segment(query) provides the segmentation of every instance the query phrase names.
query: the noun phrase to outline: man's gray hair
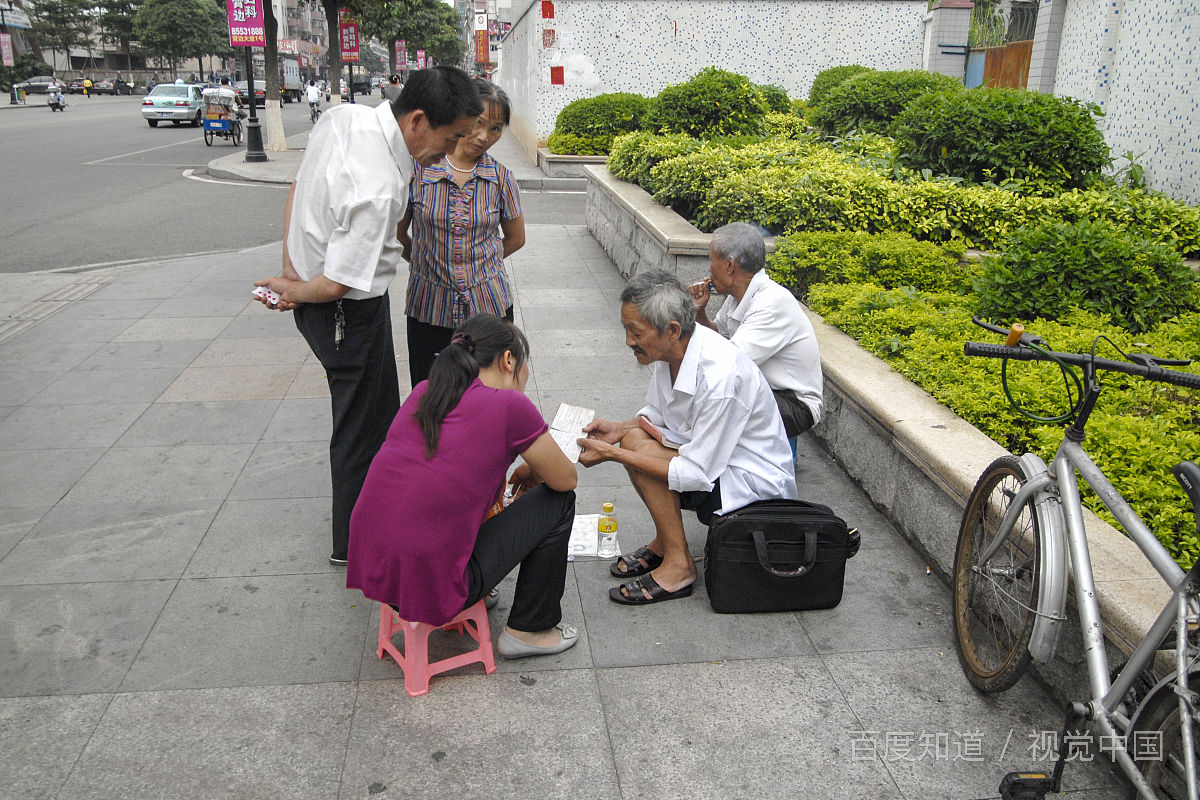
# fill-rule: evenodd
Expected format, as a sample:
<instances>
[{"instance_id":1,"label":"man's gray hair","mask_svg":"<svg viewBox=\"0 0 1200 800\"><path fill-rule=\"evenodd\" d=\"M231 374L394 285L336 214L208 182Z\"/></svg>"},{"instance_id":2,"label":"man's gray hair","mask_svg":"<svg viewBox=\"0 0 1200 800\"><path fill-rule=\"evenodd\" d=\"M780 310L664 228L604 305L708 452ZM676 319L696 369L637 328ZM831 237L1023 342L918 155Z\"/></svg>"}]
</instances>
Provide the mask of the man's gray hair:
<instances>
[{"instance_id":1,"label":"man's gray hair","mask_svg":"<svg viewBox=\"0 0 1200 800\"><path fill-rule=\"evenodd\" d=\"M711 239L712 248L718 256L736 261L740 268L746 273L753 274L761 270L765 263L765 245L762 234L756 226L743 222L733 222L720 227L713 231Z\"/></svg>"},{"instance_id":2,"label":"man's gray hair","mask_svg":"<svg viewBox=\"0 0 1200 800\"><path fill-rule=\"evenodd\" d=\"M682 336L690 337L695 328L695 308L690 295L672 274L662 269L652 269L638 274L631 278L620 296L621 303L630 303L637 307L642 318L660 334L665 333L672 320L679 322Z\"/></svg>"}]
</instances>

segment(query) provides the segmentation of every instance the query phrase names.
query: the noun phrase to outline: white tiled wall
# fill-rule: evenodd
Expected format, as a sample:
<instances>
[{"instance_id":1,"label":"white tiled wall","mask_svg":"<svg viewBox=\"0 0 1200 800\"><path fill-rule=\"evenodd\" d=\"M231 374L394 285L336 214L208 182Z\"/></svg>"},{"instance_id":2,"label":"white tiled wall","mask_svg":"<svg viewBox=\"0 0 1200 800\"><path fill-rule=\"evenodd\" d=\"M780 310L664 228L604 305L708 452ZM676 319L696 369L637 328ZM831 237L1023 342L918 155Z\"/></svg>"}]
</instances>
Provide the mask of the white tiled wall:
<instances>
[{"instance_id":1,"label":"white tiled wall","mask_svg":"<svg viewBox=\"0 0 1200 800\"><path fill-rule=\"evenodd\" d=\"M1063 25L1053 92L1100 105L1106 114L1098 121L1115 156L1129 151L1140 157L1151 187L1194 204L1200 201L1200 0L1068 0Z\"/></svg>"},{"instance_id":2,"label":"white tiled wall","mask_svg":"<svg viewBox=\"0 0 1200 800\"><path fill-rule=\"evenodd\" d=\"M514 131L529 151L550 135L558 112L571 100L608 92L627 91L654 97L667 84L682 82L709 65L747 75L753 82L779 85L794 97L805 97L815 75L826 67L855 63L882 69L916 69L921 68L926 0L554 0L554 19L543 19L541 0L532 0L520 15L504 42L503 65L498 79L514 103ZM550 67L563 66L564 85L550 85ZM554 46L544 47L543 31L553 30Z\"/></svg>"}]
</instances>

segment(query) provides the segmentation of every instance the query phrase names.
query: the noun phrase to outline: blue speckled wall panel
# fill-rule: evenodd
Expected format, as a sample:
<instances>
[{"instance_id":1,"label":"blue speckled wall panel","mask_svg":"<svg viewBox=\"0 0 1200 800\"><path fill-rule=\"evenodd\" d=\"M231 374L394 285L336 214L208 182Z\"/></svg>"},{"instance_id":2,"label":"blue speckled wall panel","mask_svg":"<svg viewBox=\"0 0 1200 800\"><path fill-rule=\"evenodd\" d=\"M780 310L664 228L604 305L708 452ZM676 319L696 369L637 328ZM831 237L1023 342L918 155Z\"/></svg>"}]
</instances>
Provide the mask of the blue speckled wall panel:
<instances>
[{"instance_id":1,"label":"blue speckled wall panel","mask_svg":"<svg viewBox=\"0 0 1200 800\"><path fill-rule=\"evenodd\" d=\"M513 127L527 147L551 134L557 113L570 101L607 92L628 91L653 96L669 83L680 83L711 64L746 75L756 82L778 84L795 97L805 97L815 75L829 66L856 63L882 69L915 69L921 66L927 0L556 0L554 20L541 19L540 2L532 3L505 40L499 80L513 98L515 110L527 120ZM550 66L564 67L564 85L550 85ZM554 29L554 47L543 47L543 30Z\"/></svg>"}]
</instances>

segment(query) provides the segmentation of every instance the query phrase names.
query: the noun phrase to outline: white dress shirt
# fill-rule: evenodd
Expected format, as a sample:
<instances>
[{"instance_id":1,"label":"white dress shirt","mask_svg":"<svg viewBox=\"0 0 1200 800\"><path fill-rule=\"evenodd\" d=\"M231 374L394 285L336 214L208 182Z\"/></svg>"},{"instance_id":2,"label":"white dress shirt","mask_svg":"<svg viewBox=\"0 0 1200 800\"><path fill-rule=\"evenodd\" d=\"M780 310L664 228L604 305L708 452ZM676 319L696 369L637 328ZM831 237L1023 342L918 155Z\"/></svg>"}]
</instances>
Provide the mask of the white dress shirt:
<instances>
[{"instance_id":1,"label":"white dress shirt","mask_svg":"<svg viewBox=\"0 0 1200 800\"><path fill-rule=\"evenodd\" d=\"M800 304L788 290L771 279L764 269L754 274L740 303L732 296L727 297L714 319L718 331L732 341L756 363L773 389L790 389L810 409L814 424L821 419L823 388L822 370L815 332Z\"/></svg>"},{"instance_id":2,"label":"white dress shirt","mask_svg":"<svg viewBox=\"0 0 1200 800\"><path fill-rule=\"evenodd\" d=\"M765 377L745 353L712 330L697 324L673 384L668 363L655 361L645 406L638 412L665 431L672 440L683 442L668 468L668 487L675 491L711 491L715 482L720 479L721 507L717 513L726 513L759 499L796 499L797 493L792 458L781 416Z\"/></svg>"},{"instance_id":3,"label":"white dress shirt","mask_svg":"<svg viewBox=\"0 0 1200 800\"><path fill-rule=\"evenodd\" d=\"M288 252L299 275L307 281L323 273L328 279L352 288L344 298L357 300L382 296L395 276L402 250L395 233L407 206L413 163L397 122L388 105L373 108L357 104L342 104L331 108L314 128L297 175L287 240Z\"/></svg>"}]
</instances>

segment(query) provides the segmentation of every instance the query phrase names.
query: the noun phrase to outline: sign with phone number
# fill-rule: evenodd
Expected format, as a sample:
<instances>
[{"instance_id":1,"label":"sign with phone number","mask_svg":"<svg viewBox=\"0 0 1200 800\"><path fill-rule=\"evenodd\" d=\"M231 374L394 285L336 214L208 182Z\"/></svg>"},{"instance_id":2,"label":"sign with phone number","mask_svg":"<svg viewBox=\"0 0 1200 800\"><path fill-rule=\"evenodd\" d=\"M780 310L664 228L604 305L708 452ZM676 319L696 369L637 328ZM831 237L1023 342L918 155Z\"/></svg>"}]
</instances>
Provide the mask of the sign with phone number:
<instances>
[{"instance_id":1,"label":"sign with phone number","mask_svg":"<svg viewBox=\"0 0 1200 800\"><path fill-rule=\"evenodd\" d=\"M229 39L231 47L265 47L265 30L261 0L227 0L227 14L229 26Z\"/></svg>"}]
</instances>

